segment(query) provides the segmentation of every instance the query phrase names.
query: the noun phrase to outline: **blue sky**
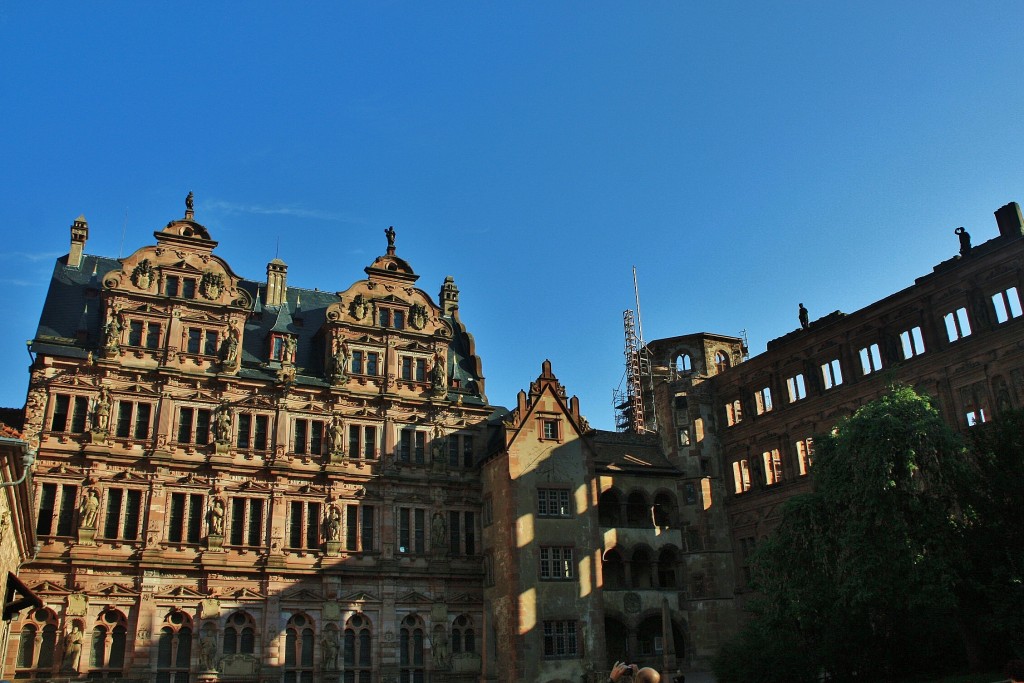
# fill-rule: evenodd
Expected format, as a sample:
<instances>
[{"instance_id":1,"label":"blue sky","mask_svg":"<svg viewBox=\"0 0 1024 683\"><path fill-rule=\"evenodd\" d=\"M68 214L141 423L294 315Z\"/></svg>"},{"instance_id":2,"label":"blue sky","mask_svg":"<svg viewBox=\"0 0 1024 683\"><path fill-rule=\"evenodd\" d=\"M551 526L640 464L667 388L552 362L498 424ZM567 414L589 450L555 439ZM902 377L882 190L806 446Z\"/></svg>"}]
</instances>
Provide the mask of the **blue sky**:
<instances>
[{"instance_id":1,"label":"blue sky","mask_svg":"<svg viewBox=\"0 0 1024 683\"><path fill-rule=\"evenodd\" d=\"M596 427L612 428L611 392L623 377L622 311L633 306L632 266L637 268L646 339L700 331L749 336L751 353L797 326L797 304L804 301L814 319L834 310L853 311L908 285L959 249L953 229L963 224L978 243L997 234L992 212L1007 201L1024 201L1024 6L1018 2L694 3L682 2L36 3L0 2L0 204L3 208L0 283L8 314L0 349L0 406L23 405L29 359L23 343L33 336L54 259L68 251L69 225L81 213L91 224L87 253L117 257L153 242L152 232L182 214L184 195L195 191L196 212L237 274L259 280L278 249L294 286L343 291L386 246L382 229L395 225L398 251L421 276L419 285L435 297L445 276L453 275L462 292L461 315L477 339L491 402L509 405L537 374L545 357Z\"/></svg>"}]
</instances>

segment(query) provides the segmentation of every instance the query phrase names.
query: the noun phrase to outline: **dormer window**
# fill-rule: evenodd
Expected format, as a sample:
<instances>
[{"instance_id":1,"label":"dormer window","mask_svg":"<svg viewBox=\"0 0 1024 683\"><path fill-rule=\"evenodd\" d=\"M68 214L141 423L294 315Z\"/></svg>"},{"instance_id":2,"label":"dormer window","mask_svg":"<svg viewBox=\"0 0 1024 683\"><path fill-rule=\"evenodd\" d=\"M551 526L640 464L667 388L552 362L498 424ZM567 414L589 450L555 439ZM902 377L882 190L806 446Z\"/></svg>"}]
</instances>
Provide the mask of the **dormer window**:
<instances>
[{"instance_id":1,"label":"dormer window","mask_svg":"<svg viewBox=\"0 0 1024 683\"><path fill-rule=\"evenodd\" d=\"M276 334L271 334L269 347L270 351L270 360L291 363L295 362L296 342L292 336L285 334Z\"/></svg>"},{"instance_id":2,"label":"dormer window","mask_svg":"<svg viewBox=\"0 0 1024 683\"><path fill-rule=\"evenodd\" d=\"M384 307L378 308L378 321L381 327L402 330L405 326L405 311Z\"/></svg>"}]
</instances>

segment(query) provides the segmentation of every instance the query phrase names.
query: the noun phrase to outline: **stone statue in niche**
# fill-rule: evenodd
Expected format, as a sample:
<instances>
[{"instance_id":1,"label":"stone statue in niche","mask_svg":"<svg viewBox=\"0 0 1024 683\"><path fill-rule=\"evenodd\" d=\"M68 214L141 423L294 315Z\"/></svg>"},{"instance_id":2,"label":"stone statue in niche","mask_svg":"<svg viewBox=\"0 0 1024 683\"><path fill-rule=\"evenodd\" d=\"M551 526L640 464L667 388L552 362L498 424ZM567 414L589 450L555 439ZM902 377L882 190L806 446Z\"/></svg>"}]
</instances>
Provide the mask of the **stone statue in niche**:
<instances>
[{"instance_id":1,"label":"stone statue in niche","mask_svg":"<svg viewBox=\"0 0 1024 683\"><path fill-rule=\"evenodd\" d=\"M445 364L445 358L441 352L436 353L430 370L431 392L434 397L442 397L447 395L447 380Z\"/></svg>"},{"instance_id":2,"label":"stone statue in niche","mask_svg":"<svg viewBox=\"0 0 1024 683\"><path fill-rule=\"evenodd\" d=\"M225 505L224 501L219 496L212 500L210 510L208 514L208 535L222 537L223 535L224 527Z\"/></svg>"},{"instance_id":3,"label":"stone statue in niche","mask_svg":"<svg viewBox=\"0 0 1024 683\"><path fill-rule=\"evenodd\" d=\"M238 330L232 326L223 347L222 369L228 370L233 369L237 361L240 342Z\"/></svg>"},{"instance_id":4,"label":"stone statue in niche","mask_svg":"<svg viewBox=\"0 0 1024 683\"><path fill-rule=\"evenodd\" d=\"M347 371L350 355L347 340L336 336L332 341L332 346L331 353L328 364L329 376L332 382L337 383L343 382L347 377Z\"/></svg>"},{"instance_id":5,"label":"stone statue in niche","mask_svg":"<svg viewBox=\"0 0 1024 683\"><path fill-rule=\"evenodd\" d=\"M79 621L74 621L70 632L65 635L63 645L63 652L61 666L61 671L65 673L70 673L77 672L84 638Z\"/></svg>"},{"instance_id":6,"label":"stone statue in niche","mask_svg":"<svg viewBox=\"0 0 1024 683\"><path fill-rule=\"evenodd\" d=\"M421 330L424 329L428 321L428 319L426 307L420 304L414 304L410 310L410 323L413 328L417 330Z\"/></svg>"},{"instance_id":7,"label":"stone statue in niche","mask_svg":"<svg viewBox=\"0 0 1024 683\"><path fill-rule=\"evenodd\" d=\"M226 401L221 403L216 412L214 427L214 439L216 444L221 445L229 445L231 438L231 416L228 403Z\"/></svg>"},{"instance_id":8,"label":"stone statue in niche","mask_svg":"<svg viewBox=\"0 0 1024 683\"><path fill-rule=\"evenodd\" d=\"M449 647L449 642L446 627L442 624L435 624L433 630L431 641L431 648L434 668L435 670L446 671L451 667Z\"/></svg>"},{"instance_id":9,"label":"stone statue in niche","mask_svg":"<svg viewBox=\"0 0 1024 683\"><path fill-rule=\"evenodd\" d=\"M809 314L803 303L799 304L798 316L801 328L805 330L809 328Z\"/></svg>"},{"instance_id":10,"label":"stone statue in niche","mask_svg":"<svg viewBox=\"0 0 1024 683\"><path fill-rule=\"evenodd\" d=\"M210 271L206 271L203 275L200 284L200 291L201 295L208 299L213 300L219 297L224 288L224 279L223 275L214 273Z\"/></svg>"},{"instance_id":11,"label":"stone statue in niche","mask_svg":"<svg viewBox=\"0 0 1024 683\"><path fill-rule=\"evenodd\" d=\"M447 441L443 429L439 425L434 427L431 443L431 462L433 471L438 472L444 472L447 468Z\"/></svg>"},{"instance_id":12,"label":"stone statue in niche","mask_svg":"<svg viewBox=\"0 0 1024 683\"><path fill-rule=\"evenodd\" d=\"M334 415L330 424L329 437L329 454L332 456L343 456L345 447L344 436L344 431L342 421L339 415Z\"/></svg>"},{"instance_id":13,"label":"stone statue in niche","mask_svg":"<svg viewBox=\"0 0 1024 683\"><path fill-rule=\"evenodd\" d=\"M341 513L338 507L333 504L329 506L327 515L325 521L325 534L328 541L336 542L340 540L340 534L342 522Z\"/></svg>"},{"instance_id":14,"label":"stone statue in niche","mask_svg":"<svg viewBox=\"0 0 1024 683\"><path fill-rule=\"evenodd\" d=\"M443 514L437 510L432 516L431 527L431 547L432 553L436 556L443 556L447 554L447 543L448 537L447 526Z\"/></svg>"},{"instance_id":15,"label":"stone statue in niche","mask_svg":"<svg viewBox=\"0 0 1024 683\"><path fill-rule=\"evenodd\" d=\"M321 645L322 647L322 669L325 671L340 671L341 645L337 629L332 627L327 629L324 634Z\"/></svg>"},{"instance_id":16,"label":"stone statue in niche","mask_svg":"<svg viewBox=\"0 0 1024 683\"><path fill-rule=\"evenodd\" d=\"M971 250L971 238L969 233L962 226L955 229L954 233L958 236L959 240L960 248L959 252L961 256L966 256Z\"/></svg>"},{"instance_id":17,"label":"stone statue in niche","mask_svg":"<svg viewBox=\"0 0 1024 683\"><path fill-rule=\"evenodd\" d=\"M148 258L143 260L137 264L132 273L132 282L140 289L148 291L153 281L153 268Z\"/></svg>"},{"instance_id":18,"label":"stone statue in niche","mask_svg":"<svg viewBox=\"0 0 1024 683\"><path fill-rule=\"evenodd\" d=\"M106 355L110 355L118 353L120 349L120 336L123 326L120 319L120 313L112 309L108 309L108 315L103 330L103 349Z\"/></svg>"},{"instance_id":19,"label":"stone statue in niche","mask_svg":"<svg viewBox=\"0 0 1024 683\"><path fill-rule=\"evenodd\" d=\"M211 671L215 670L217 652L216 637L212 632L207 632L200 637L198 662L201 670L206 671Z\"/></svg>"},{"instance_id":20,"label":"stone statue in niche","mask_svg":"<svg viewBox=\"0 0 1024 683\"><path fill-rule=\"evenodd\" d=\"M102 387L94 408L93 419L93 432L104 434L108 431L109 425L109 419L111 408L111 399L109 391L106 387Z\"/></svg>"},{"instance_id":21,"label":"stone statue in niche","mask_svg":"<svg viewBox=\"0 0 1024 683\"><path fill-rule=\"evenodd\" d=\"M288 364L294 363L297 344L296 340L294 336L289 335L284 337L283 344L281 361Z\"/></svg>"},{"instance_id":22,"label":"stone statue in niche","mask_svg":"<svg viewBox=\"0 0 1024 683\"><path fill-rule=\"evenodd\" d=\"M79 508L80 518L80 526L86 528L95 529L98 515L98 509L100 504L98 494L94 488L91 488L86 491Z\"/></svg>"}]
</instances>

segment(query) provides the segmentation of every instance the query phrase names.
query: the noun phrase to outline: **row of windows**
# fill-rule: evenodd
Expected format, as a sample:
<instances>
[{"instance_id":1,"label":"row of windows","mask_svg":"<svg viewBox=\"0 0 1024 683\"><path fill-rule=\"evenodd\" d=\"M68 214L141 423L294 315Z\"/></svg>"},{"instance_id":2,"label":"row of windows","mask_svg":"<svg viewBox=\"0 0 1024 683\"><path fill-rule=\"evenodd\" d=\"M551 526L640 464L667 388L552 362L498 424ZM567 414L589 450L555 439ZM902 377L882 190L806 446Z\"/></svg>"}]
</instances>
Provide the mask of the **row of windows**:
<instances>
[{"instance_id":1,"label":"row of windows","mask_svg":"<svg viewBox=\"0 0 1024 683\"><path fill-rule=\"evenodd\" d=\"M153 403L118 400L113 434L118 438L144 440L151 438L154 407ZM56 393L50 423L52 433L85 433L90 412L89 397ZM271 415L239 412L235 416L233 444L240 450L267 451L272 450ZM208 445L214 438L213 423L216 413L213 409L183 406L178 411L178 420L175 429L176 443L188 445ZM291 452L300 455L324 455L329 449L329 423L324 420L297 418L292 421ZM348 454L354 458L375 459L379 456L381 429L371 425L349 425L347 434ZM449 467L472 467L474 463L475 444L473 435L456 433L446 436ZM398 455L404 462L424 464L426 459L426 431L403 429L399 435Z\"/></svg>"},{"instance_id":2,"label":"row of windows","mask_svg":"<svg viewBox=\"0 0 1024 683\"><path fill-rule=\"evenodd\" d=\"M759 463L763 477L763 485L770 486L777 484L792 476L784 465L782 454L778 448L773 448L762 452ZM807 476L813 463L813 440L809 437L793 442L793 449L795 459L797 476ZM750 490L753 486L750 461L745 458L733 461L733 470L734 492L738 494Z\"/></svg>"},{"instance_id":3,"label":"row of windows","mask_svg":"<svg viewBox=\"0 0 1024 683\"><path fill-rule=\"evenodd\" d=\"M144 510L144 491L131 488L106 488L102 519L99 498L94 491L87 492L81 503L77 503L78 485L43 483L40 487L37 527L37 534L42 537L71 537L75 532L75 512L78 511L79 526L102 529L102 540L135 541L140 540ZM172 543L199 544L206 533L223 535L229 545L241 547L262 547L267 544L268 502L260 497L231 496L226 507L220 499L214 499L207 510L207 497L203 494L172 492L169 497L166 539ZM337 540L350 552L373 552L375 547L377 517L373 505L347 504L343 510L325 516L321 502L288 500L286 548L294 550L318 550L322 541ZM444 516L437 512L431 528L431 548L443 547L452 555L475 555L478 551L476 514L471 511L451 511ZM420 554L426 552L426 510L419 508L399 508L399 553Z\"/></svg>"},{"instance_id":4,"label":"row of windows","mask_svg":"<svg viewBox=\"0 0 1024 683\"><path fill-rule=\"evenodd\" d=\"M993 294L991 298L997 325L1022 315L1021 304L1016 286ZM921 326L913 326L900 332L896 351L900 359L907 360L923 354L927 351ZM971 335L972 331L969 315L966 307L960 307L943 315L948 342L952 343ZM872 343L859 348L857 354L862 376L867 376L884 368L880 344ZM845 383L840 358L832 358L819 365L822 391L828 391ZM807 384L803 373L796 373L785 379L786 395L790 404L807 398ZM765 386L754 391L755 411L759 416L774 409L771 387ZM732 426L742 421L742 402L735 398L724 406L727 426Z\"/></svg>"},{"instance_id":5,"label":"row of windows","mask_svg":"<svg viewBox=\"0 0 1024 683\"><path fill-rule=\"evenodd\" d=\"M83 671L81 648L88 645L88 674L90 678L119 678L124 667L127 649L127 619L121 611L109 607L99 615L89 637L82 632L83 622L77 619L61 642L61 659L55 656L58 650L58 627L56 613L44 607L31 613L19 633L15 678L46 677L58 668L67 671ZM257 655L256 621L242 610L229 615L221 635L212 623L205 624L195 639L192 618L183 611L173 610L166 615L157 637L157 682L174 683L188 681L194 652L199 670L209 669L208 653ZM364 614L355 614L347 619L343 630L331 623L323 629L321 644L321 670L345 671L344 681L369 683L373 670L372 622ZM285 629L284 665L286 681L312 681L317 667L314 660L315 622L303 613L290 616ZM425 668L424 649L424 624L420 616L410 615L402 619L400 661L407 680L419 680ZM476 652L476 634L472 618L463 613L453 620L448 635L449 650L453 654Z\"/></svg>"}]
</instances>

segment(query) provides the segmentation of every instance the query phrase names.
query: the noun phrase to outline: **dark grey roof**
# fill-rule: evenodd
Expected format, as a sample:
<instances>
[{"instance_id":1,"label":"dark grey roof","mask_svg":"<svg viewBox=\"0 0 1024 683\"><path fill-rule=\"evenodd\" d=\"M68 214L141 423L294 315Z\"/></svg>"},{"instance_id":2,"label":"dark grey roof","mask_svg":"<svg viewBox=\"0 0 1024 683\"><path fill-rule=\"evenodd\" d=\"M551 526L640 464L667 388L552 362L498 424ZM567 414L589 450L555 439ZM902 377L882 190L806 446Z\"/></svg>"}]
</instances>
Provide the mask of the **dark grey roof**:
<instances>
[{"instance_id":1,"label":"dark grey roof","mask_svg":"<svg viewBox=\"0 0 1024 683\"><path fill-rule=\"evenodd\" d=\"M101 324L100 283L106 274L121 267L120 260L85 255L79 268L67 267L67 257L61 257L56 262L33 344L33 351L83 357L82 349L91 348L98 342ZM38 345L47 342L45 349Z\"/></svg>"},{"instance_id":2,"label":"dark grey roof","mask_svg":"<svg viewBox=\"0 0 1024 683\"><path fill-rule=\"evenodd\" d=\"M595 453L595 464L600 468L633 473L653 473L678 472L678 468L671 464L662 452L658 436L637 435L631 433L596 430L586 435Z\"/></svg>"}]
</instances>

